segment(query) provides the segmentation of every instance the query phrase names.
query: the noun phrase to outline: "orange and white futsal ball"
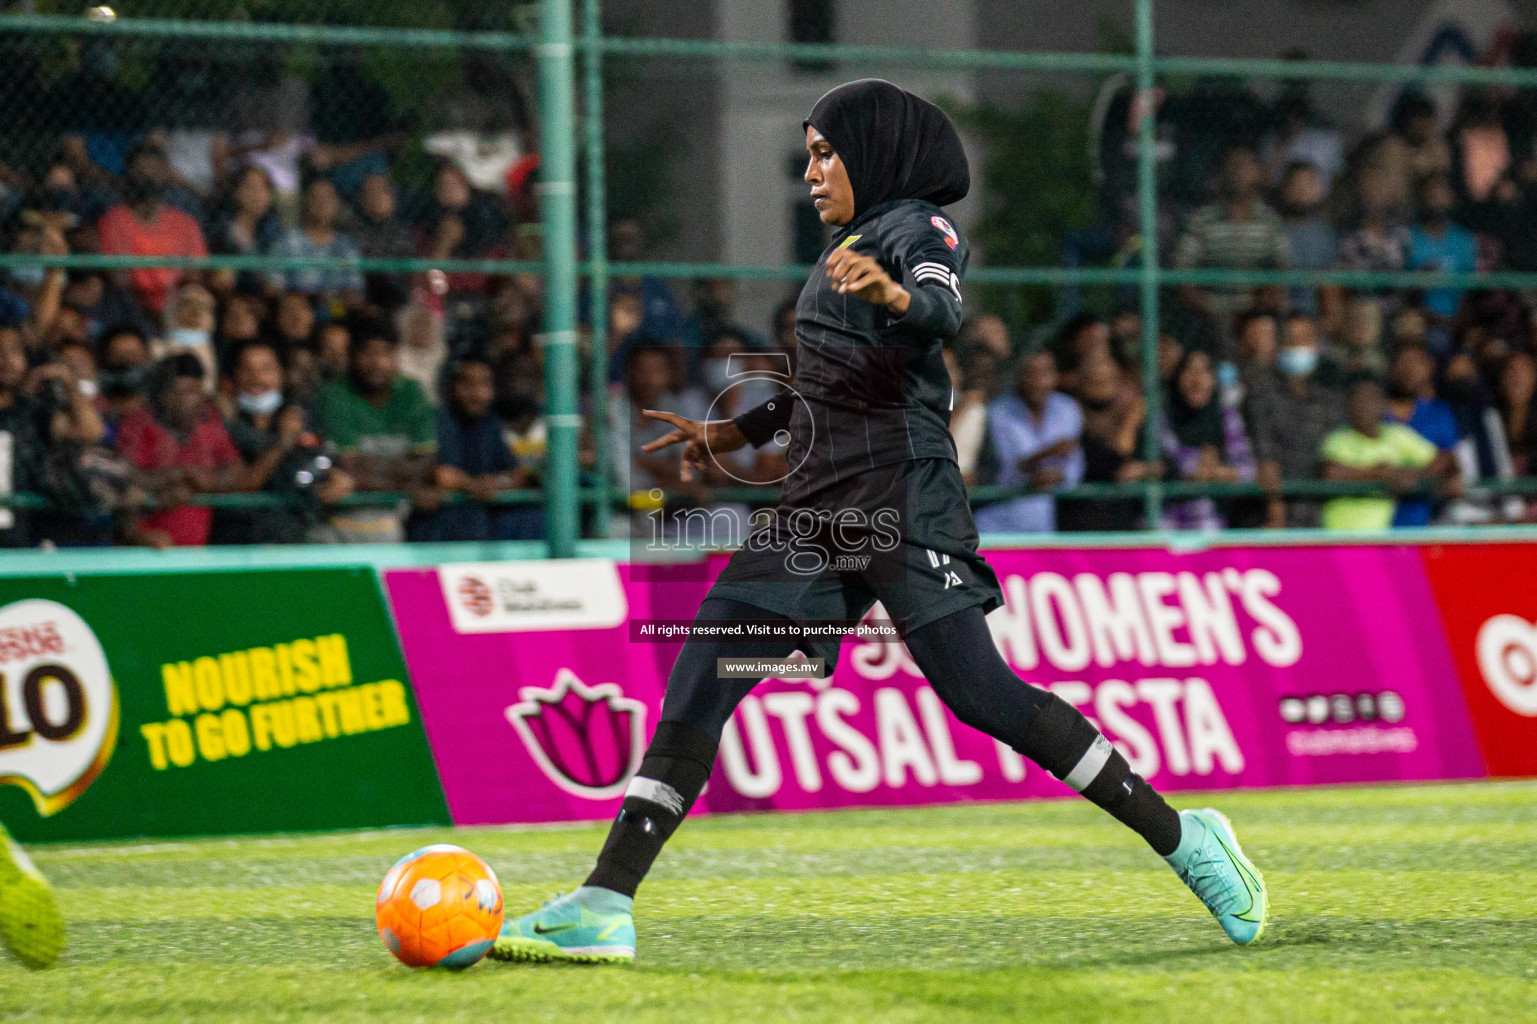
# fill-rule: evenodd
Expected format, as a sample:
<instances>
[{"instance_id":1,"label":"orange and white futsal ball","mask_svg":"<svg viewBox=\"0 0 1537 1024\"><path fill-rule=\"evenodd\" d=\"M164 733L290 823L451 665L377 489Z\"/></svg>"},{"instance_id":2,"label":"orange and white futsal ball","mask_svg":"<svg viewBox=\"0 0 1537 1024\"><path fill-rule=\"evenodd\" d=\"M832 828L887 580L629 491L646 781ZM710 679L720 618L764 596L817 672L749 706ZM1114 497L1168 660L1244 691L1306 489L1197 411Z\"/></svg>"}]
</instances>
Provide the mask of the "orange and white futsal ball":
<instances>
[{"instance_id":1,"label":"orange and white futsal ball","mask_svg":"<svg viewBox=\"0 0 1537 1024\"><path fill-rule=\"evenodd\" d=\"M414 851L395 863L382 881L376 899L376 922L380 936L391 953L408 966L466 968L478 962L490 949L500 931L504 917L503 895L498 879L490 867L474 853L454 845L437 844Z\"/></svg>"}]
</instances>

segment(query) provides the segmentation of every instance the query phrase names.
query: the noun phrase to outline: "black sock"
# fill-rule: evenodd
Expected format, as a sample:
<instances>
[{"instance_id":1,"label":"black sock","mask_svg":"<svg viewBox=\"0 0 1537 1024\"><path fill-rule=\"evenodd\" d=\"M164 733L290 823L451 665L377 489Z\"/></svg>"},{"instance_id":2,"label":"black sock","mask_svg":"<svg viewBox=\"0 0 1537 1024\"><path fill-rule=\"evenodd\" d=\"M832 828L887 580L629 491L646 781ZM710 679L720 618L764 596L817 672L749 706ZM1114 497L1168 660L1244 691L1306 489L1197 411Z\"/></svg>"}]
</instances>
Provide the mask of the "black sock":
<instances>
[{"instance_id":1,"label":"black sock","mask_svg":"<svg viewBox=\"0 0 1537 1024\"><path fill-rule=\"evenodd\" d=\"M1080 712L1054 694L1036 714L1018 751L1035 761L1072 788L1142 836L1160 856L1169 856L1178 847L1181 833L1180 817L1144 779L1132 772L1125 759Z\"/></svg>"},{"instance_id":2,"label":"black sock","mask_svg":"<svg viewBox=\"0 0 1537 1024\"><path fill-rule=\"evenodd\" d=\"M709 734L682 721L661 721L658 726L635 777L631 779L625 798L594 868L585 883L633 897L665 843L684 818L709 779L719 743Z\"/></svg>"}]
</instances>

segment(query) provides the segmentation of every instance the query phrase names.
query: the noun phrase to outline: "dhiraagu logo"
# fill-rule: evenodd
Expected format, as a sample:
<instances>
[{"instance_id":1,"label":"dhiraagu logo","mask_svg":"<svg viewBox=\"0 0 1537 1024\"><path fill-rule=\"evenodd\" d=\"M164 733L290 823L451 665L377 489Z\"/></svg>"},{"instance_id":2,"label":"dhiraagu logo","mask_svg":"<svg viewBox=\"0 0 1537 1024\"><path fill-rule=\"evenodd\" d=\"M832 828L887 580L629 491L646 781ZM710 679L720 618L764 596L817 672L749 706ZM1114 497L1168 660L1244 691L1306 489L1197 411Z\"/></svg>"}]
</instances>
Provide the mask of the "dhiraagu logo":
<instances>
[{"instance_id":1,"label":"dhiraagu logo","mask_svg":"<svg viewBox=\"0 0 1537 1024\"><path fill-rule=\"evenodd\" d=\"M26 599L0 607L0 784L17 785L29 793L40 815L51 816L75 801L100 774L115 750L119 716L116 690L103 648L88 624L73 610L52 600Z\"/></svg>"}]
</instances>

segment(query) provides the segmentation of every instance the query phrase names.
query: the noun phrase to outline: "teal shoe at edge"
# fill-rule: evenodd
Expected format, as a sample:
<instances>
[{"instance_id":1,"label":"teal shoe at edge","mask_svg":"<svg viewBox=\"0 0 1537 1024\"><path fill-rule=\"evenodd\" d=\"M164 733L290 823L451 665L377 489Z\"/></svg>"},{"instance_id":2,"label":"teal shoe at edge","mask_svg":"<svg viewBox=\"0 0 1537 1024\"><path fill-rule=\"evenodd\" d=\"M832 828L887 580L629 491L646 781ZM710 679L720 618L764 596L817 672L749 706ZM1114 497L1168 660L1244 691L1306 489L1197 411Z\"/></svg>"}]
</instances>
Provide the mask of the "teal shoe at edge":
<instances>
[{"instance_id":1,"label":"teal shoe at edge","mask_svg":"<svg viewBox=\"0 0 1537 1024\"><path fill-rule=\"evenodd\" d=\"M616 964L633 962L635 955L636 938L629 898L607 890L584 887L574 893L561 895L544 903L540 910L505 923L489 954L493 959L521 962L564 962L586 964Z\"/></svg>"},{"instance_id":2,"label":"teal shoe at edge","mask_svg":"<svg viewBox=\"0 0 1537 1024\"><path fill-rule=\"evenodd\" d=\"M1182 833L1180 845L1166 860L1180 878L1202 901L1234 943L1246 946L1258 940L1264 931L1268 914L1267 890L1262 876L1241 850L1229 820L1217 810L1209 809L1180 811Z\"/></svg>"}]
</instances>

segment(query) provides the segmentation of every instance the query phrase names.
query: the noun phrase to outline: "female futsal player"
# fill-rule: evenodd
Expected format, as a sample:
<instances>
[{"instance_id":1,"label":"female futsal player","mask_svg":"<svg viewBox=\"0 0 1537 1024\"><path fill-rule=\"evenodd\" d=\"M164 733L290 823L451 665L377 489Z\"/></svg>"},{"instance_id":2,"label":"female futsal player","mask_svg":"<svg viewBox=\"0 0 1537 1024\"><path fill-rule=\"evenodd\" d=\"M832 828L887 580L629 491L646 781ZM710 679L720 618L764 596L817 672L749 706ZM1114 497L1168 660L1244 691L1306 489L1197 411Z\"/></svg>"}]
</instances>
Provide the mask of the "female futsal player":
<instances>
[{"instance_id":1,"label":"female futsal player","mask_svg":"<svg viewBox=\"0 0 1537 1024\"><path fill-rule=\"evenodd\" d=\"M835 89L820 98L803 124L809 160L804 176L822 221L838 229L799 296L796 313L797 363L793 388L730 421L694 421L660 410L645 413L676 428L646 450L683 444L681 475L686 480L712 458L746 444L785 443L790 467L781 504L736 553L702 604L695 623L853 623L879 599L930 685L961 721L1005 742L1141 835L1205 904L1234 943L1249 945L1264 929L1267 901L1263 880L1243 854L1225 817L1212 810L1174 811L1073 705L1018 678L1000 657L983 616L1003 602L995 574L983 559L947 425L951 384L940 351L961 326L966 240L940 210L968 194L969 169L958 135L939 108L883 80L860 80ZM802 639L687 640L671 670L659 724L586 884L505 925L491 955L506 960L614 963L634 959L633 896L669 836L679 826L710 776L724 724L756 680L717 679L717 658L783 658L809 645ZM837 640L809 652L836 661Z\"/></svg>"}]
</instances>

